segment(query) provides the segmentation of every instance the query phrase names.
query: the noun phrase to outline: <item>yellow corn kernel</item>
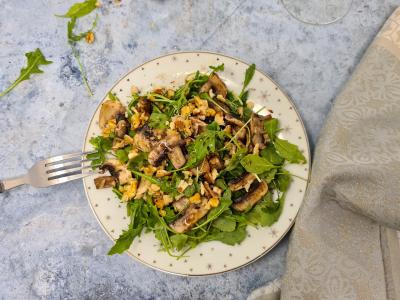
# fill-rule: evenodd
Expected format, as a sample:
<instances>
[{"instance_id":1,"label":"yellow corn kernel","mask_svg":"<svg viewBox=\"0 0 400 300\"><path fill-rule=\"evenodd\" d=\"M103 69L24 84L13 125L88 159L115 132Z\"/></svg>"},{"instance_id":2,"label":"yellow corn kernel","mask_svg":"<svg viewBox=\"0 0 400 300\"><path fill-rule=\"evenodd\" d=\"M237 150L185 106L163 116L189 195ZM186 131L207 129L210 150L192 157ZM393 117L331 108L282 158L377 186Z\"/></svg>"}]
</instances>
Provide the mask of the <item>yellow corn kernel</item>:
<instances>
[{"instance_id":1,"label":"yellow corn kernel","mask_svg":"<svg viewBox=\"0 0 400 300\"><path fill-rule=\"evenodd\" d=\"M104 137L106 137L110 136L110 134L114 132L117 124L116 123L116 119L112 119L108 121L105 127L102 132Z\"/></svg>"},{"instance_id":2,"label":"yellow corn kernel","mask_svg":"<svg viewBox=\"0 0 400 300\"><path fill-rule=\"evenodd\" d=\"M129 184L127 188L125 188L125 191L122 196L121 200L126 202L127 201L131 200L136 194L137 188L137 180L132 180L130 184Z\"/></svg>"},{"instance_id":3,"label":"yellow corn kernel","mask_svg":"<svg viewBox=\"0 0 400 300\"><path fill-rule=\"evenodd\" d=\"M93 32L91 31L87 32L87 33L85 37L86 42L89 44L93 43L95 39L95 36Z\"/></svg>"},{"instance_id":4,"label":"yellow corn kernel","mask_svg":"<svg viewBox=\"0 0 400 300\"><path fill-rule=\"evenodd\" d=\"M189 116L191 114L192 110L190 106L188 105L187 105L181 108L181 115L185 117Z\"/></svg>"},{"instance_id":5,"label":"yellow corn kernel","mask_svg":"<svg viewBox=\"0 0 400 300\"><path fill-rule=\"evenodd\" d=\"M206 116L208 117L209 116L213 116L211 117L215 116L216 112L214 109L210 108L209 107L206 111Z\"/></svg>"},{"instance_id":6,"label":"yellow corn kernel","mask_svg":"<svg viewBox=\"0 0 400 300\"><path fill-rule=\"evenodd\" d=\"M168 89L167 92L167 98L171 98L170 99L174 96L175 93L174 90L170 89Z\"/></svg>"},{"instance_id":7,"label":"yellow corn kernel","mask_svg":"<svg viewBox=\"0 0 400 300\"><path fill-rule=\"evenodd\" d=\"M159 210L159 215L163 217L166 215L166 211L162 209Z\"/></svg>"},{"instance_id":8,"label":"yellow corn kernel","mask_svg":"<svg viewBox=\"0 0 400 300\"><path fill-rule=\"evenodd\" d=\"M140 118L138 114L134 114L131 118L131 125L133 129L135 129L139 127L140 125Z\"/></svg>"},{"instance_id":9,"label":"yellow corn kernel","mask_svg":"<svg viewBox=\"0 0 400 300\"><path fill-rule=\"evenodd\" d=\"M210 199L209 202L210 206L213 207L217 207L219 204L219 199L215 197L214 197Z\"/></svg>"},{"instance_id":10,"label":"yellow corn kernel","mask_svg":"<svg viewBox=\"0 0 400 300\"><path fill-rule=\"evenodd\" d=\"M143 172L147 175L153 175L154 171L155 173L157 169L151 165L147 165L149 166L143 167Z\"/></svg>"},{"instance_id":11,"label":"yellow corn kernel","mask_svg":"<svg viewBox=\"0 0 400 300\"><path fill-rule=\"evenodd\" d=\"M158 198L155 202L156 207L160 209L162 209L164 206L164 202L162 198Z\"/></svg>"},{"instance_id":12,"label":"yellow corn kernel","mask_svg":"<svg viewBox=\"0 0 400 300\"><path fill-rule=\"evenodd\" d=\"M195 193L194 195L189 198L189 202L192 203L200 203L201 199L201 197L199 193Z\"/></svg>"}]
</instances>

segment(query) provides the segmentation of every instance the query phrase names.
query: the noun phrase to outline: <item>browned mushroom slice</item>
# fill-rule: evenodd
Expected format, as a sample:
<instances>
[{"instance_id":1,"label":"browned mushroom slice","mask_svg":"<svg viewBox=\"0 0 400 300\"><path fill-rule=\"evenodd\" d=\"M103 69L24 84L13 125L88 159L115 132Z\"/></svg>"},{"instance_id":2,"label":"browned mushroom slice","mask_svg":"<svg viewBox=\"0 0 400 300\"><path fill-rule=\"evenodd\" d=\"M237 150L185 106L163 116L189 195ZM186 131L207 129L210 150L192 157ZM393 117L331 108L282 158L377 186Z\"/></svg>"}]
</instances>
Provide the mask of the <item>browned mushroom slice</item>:
<instances>
[{"instance_id":1,"label":"browned mushroom slice","mask_svg":"<svg viewBox=\"0 0 400 300\"><path fill-rule=\"evenodd\" d=\"M115 131L116 136L120 138L123 138L128 131L128 122L124 119L120 119L122 120L118 121Z\"/></svg>"},{"instance_id":2,"label":"browned mushroom slice","mask_svg":"<svg viewBox=\"0 0 400 300\"><path fill-rule=\"evenodd\" d=\"M151 182L146 179L142 178L141 179L137 189L136 194L134 198L137 199L141 198L147 191L151 185Z\"/></svg>"},{"instance_id":3,"label":"browned mushroom slice","mask_svg":"<svg viewBox=\"0 0 400 300\"><path fill-rule=\"evenodd\" d=\"M230 182L229 183L228 185L230 190L232 191L236 191L241 189L244 188L247 190L248 190L253 182L256 178L256 177L254 174L250 173L246 173L244 174L238 178Z\"/></svg>"},{"instance_id":4,"label":"browned mushroom slice","mask_svg":"<svg viewBox=\"0 0 400 300\"><path fill-rule=\"evenodd\" d=\"M101 189L106 188L115 187L116 183L116 179L112 176L102 176L94 179L94 184L95 182L96 189Z\"/></svg>"},{"instance_id":5,"label":"browned mushroom slice","mask_svg":"<svg viewBox=\"0 0 400 300\"><path fill-rule=\"evenodd\" d=\"M193 131L193 136L196 136L201 133L206 129L207 125L207 123L206 123L201 120L197 118L192 117L190 118L191 122Z\"/></svg>"},{"instance_id":6,"label":"browned mushroom slice","mask_svg":"<svg viewBox=\"0 0 400 300\"><path fill-rule=\"evenodd\" d=\"M264 128L264 124L265 120L267 120L272 117L270 115L264 117L257 114L252 114L252 117L250 123L250 129L252 140L253 146L254 146L259 143L259 148L261 149L265 148L264 133L265 133Z\"/></svg>"},{"instance_id":7,"label":"browned mushroom slice","mask_svg":"<svg viewBox=\"0 0 400 300\"><path fill-rule=\"evenodd\" d=\"M100 129L104 129L108 121L112 119L116 119L117 116L122 114L123 115L125 114L125 110L124 106L118 101L108 100L102 104L99 115L99 125Z\"/></svg>"},{"instance_id":8,"label":"browned mushroom slice","mask_svg":"<svg viewBox=\"0 0 400 300\"><path fill-rule=\"evenodd\" d=\"M136 110L141 114L150 115L152 112L152 107L151 102L147 99L143 97L141 97L138 102L136 106Z\"/></svg>"},{"instance_id":9,"label":"browned mushroom slice","mask_svg":"<svg viewBox=\"0 0 400 300\"><path fill-rule=\"evenodd\" d=\"M189 230L203 217L207 214L210 209L210 208L206 207L207 201L208 200L204 198L201 203L197 204L191 204L185 211L184 215L169 225L174 230L179 233L183 233L188 231Z\"/></svg>"},{"instance_id":10,"label":"browned mushroom slice","mask_svg":"<svg viewBox=\"0 0 400 300\"><path fill-rule=\"evenodd\" d=\"M175 211L180 212L187 208L189 204L189 199L185 197L183 197L173 202L172 205L174 207Z\"/></svg>"},{"instance_id":11,"label":"browned mushroom slice","mask_svg":"<svg viewBox=\"0 0 400 300\"><path fill-rule=\"evenodd\" d=\"M209 160L209 164L211 168L218 170L221 170L223 167L223 165L220 159L217 155L212 155Z\"/></svg>"},{"instance_id":12,"label":"browned mushroom slice","mask_svg":"<svg viewBox=\"0 0 400 300\"><path fill-rule=\"evenodd\" d=\"M247 210L254 206L255 204L261 200L263 196L267 194L268 190L268 185L263 181L261 182L257 182L251 186L250 191L246 194L235 200L233 205L231 207L237 211L242 212Z\"/></svg>"},{"instance_id":13,"label":"browned mushroom slice","mask_svg":"<svg viewBox=\"0 0 400 300\"><path fill-rule=\"evenodd\" d=\"M225 121L226 119L227 123L241 127L245 126L244 125L244 123L240 120L232 116L233 115L226 114L225 117Z\"/></svg>"},{"instance_id":14,"label":"browned mushroom slice","mask_svg":"<svg viewBox=\"0 0 400 300\"><path fill-rule=\"evenodd\" d=\"M100 168L100 169L104 171L106 170L110 172L111 176L112 176L122 185L126 183L132 179L132 175L130 171L127 169L126 165L121 164L118 160L114 159L110 159L105 162Z\"/></svg>"},{"instance_id":15,"label":"browned mushroom slice","mask_svg":"<svg viewBox=\"0 0 400 300\"><path fill-rule=\"evenodd\" d=\"M237 126L237 131L233 134L235 135L237 140L239 140L243 142L244 141L246 141L247 131L244 127L238 128Z\"/></svg>"},{"instance_id":16,"label":"browned mushroom slice","mask_svg":"<svg viewBox=\"0 0 400 300\"><path fill-rule=\"evenodd\" d=\"M203 183L205 190L205 195L209 198L218 197L218 196L213 190L210 186L208 182L203 182Z\"/></svg>"},{"instance_id":17,"label":"browned mushroom slice","mask_svg":"<svg viewBox=\"0 0 400 300\"><path fill-rule=\"evenodd\" d=\"M168 153L168 149L167 144L165 141L162 141L157 144L157 146L152 150L151 150L148 156L148 160L151 165L156 167L160 166L164 159L166 159Z\"/></svg>"},{"instance_id":18,"label":"browned mushroom slice","mask_svg":"<svg viewBox=\"0 0 400 300\"><path fill-rule=\"evenodd\" d=\"M175 169L179 169L179 168L183 167L186 162L186 159L184 155L180 146L176 146L170 150L168 154L168 156L172 163Z\"/></svg>"},{"instance_id":19,"label":"browned mushroom slice","mask_svg":"<svg viewBox=\"0 0 400 300\"><path fill-rule=\"evenodd\" d=\"M154 146L155 142L155 138L151 129L146 125L137 130L135 135L134 136L133 141L133 145L137 147L140 150L144 152L150 152L151 148Z\"/></svg>"},{"instance_id":20,"label":"browned mushroom slice","mask_svg":"<svg viewBox=\"0 0 400 300\"><path fill-rule=\"evenodd\" d=\"M228 92L227 88L225 84L216 73L212 73L209 77L208 81L201 87L199 93L209 92L211 88L215 94L223 96L225 98Z\"/></svg>"}]
</instances>

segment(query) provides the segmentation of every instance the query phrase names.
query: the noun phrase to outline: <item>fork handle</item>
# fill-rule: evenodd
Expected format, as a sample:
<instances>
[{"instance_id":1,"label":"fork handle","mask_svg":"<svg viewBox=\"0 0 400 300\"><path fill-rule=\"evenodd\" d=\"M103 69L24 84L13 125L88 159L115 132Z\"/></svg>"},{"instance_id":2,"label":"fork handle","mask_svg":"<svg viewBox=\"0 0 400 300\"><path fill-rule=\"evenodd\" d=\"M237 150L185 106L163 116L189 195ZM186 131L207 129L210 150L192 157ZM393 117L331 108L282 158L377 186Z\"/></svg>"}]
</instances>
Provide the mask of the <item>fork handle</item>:
<instances>
[{"instance_id":1,"label":"fork handle","mask_svg":"<svg viewBox=\"0 0 400 300\"><path fill-rule=\"evenodd\" d=\"M27 181L25 176L19 176L21 177L16 177L8 179L2 180L0 180L0 193L2 193L6 191L21 185L26 184L27 184Z\"/></svg>"}]
</instances>

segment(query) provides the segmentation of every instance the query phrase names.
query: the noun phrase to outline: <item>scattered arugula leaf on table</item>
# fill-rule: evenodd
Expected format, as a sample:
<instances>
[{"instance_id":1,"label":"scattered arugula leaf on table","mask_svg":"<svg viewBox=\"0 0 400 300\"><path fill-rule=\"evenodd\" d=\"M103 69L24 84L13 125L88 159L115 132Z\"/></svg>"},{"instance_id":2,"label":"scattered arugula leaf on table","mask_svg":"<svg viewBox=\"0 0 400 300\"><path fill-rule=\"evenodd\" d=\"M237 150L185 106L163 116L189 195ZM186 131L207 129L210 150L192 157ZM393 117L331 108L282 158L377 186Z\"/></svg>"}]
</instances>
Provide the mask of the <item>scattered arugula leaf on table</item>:
<instances>
[{"instance_id":1,"label":"scattered arugula leaf on table","mask_svg":"<svg viewBox=\"0 0 400 300\"><path fill-rule=\"evenodd\" d=\"M7 94L21 82L25 80L28 80L32 74L39 74L44 72L38 67L41 65L47 65L52 63L52 61L47 60L39 48L35 49L37 50L31 52L27 52L25 55L27 59L27 66L21 69L19 77L7 88L1 93L0 92L0 97L1 97Z\"/></svg>"}]
</instances>

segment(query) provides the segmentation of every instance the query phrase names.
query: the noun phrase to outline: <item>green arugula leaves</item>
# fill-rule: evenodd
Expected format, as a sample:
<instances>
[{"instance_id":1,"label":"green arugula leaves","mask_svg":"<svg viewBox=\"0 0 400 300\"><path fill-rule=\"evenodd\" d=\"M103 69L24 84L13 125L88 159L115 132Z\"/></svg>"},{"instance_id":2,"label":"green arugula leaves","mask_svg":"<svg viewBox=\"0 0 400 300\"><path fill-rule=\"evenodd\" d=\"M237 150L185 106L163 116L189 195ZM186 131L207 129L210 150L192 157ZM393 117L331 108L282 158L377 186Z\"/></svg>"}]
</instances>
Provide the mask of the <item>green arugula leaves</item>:
<instances>
[{"instance_id":1,"label":"green arugula leaves","mask_svg":"<svg viewBox=\"0 0 400 300\"><path fill-rule=\"evenodd\" d=\"M93 92L88 83L87 76L83 66L81 62L79 53L76 47L76 43L86 37L97 25L98 14L93 22L92 27L88 31L78 34L74 34L74 29L76 25L77 19L85 16L89 14L98 7L96 5L97 1L95 0L87 0L80 3L76 3L71 6L67 13L63 15L56 15L57 17L68 18L70 19L67 25L67 34L68 42L71 48L73 54L76 60L81 73L83 82L90 96L93 96Z\"/></svg>"},{"instance_id":2,"label":"green arugula leaves","mask_svg":"<svg viewBox=\"0 0 400 300\"><path fill-rule=\"evenodd\" d=\"M298 146L291 143L286 140L281 139L276 137L273 142L277 152L279 155L288 161L292 163L299 163L303 164L307 162L304 156L299 149Z\"/></svg>"},{"instance_id":3,"label":"green arugula leaves","mask_svg":"<svg viewBox=\"0 0 400 300\"><path fill-rule=\"evenodd\" d=\"M153 111L151 115L150 116L148 125L152 128L159 128L164 129L168 127L168 125L166 124L169 119L169 117L165 114L160 112L160 113Z\"/></svg>"},{"instance_id":4,"label":"green arugula leaves","mask_svg":"<svg viewBox=\"0 0 400 300\"><path fill-rule=\"evenodd\" d=\"M241 92L239 96L239 98L242 98L245 94L245 90L249 84L253 77L255 73L256 68L255 64L251 64L247 69L245 73L245 77L243 85ZM246 96L247 98L247 95Z\"/></svg>"},{"instance_id":5,"label":"green arugula leaves","mask_svg":"<svg viewBox=\"0 0 400 300\"><path fill-rule=\"evenodd\" d=\"M221 64L217 66L209 66L209 68L213 70L213 72L225 71L224 70L224 63Z\"/></svg>"},{"instance_id":6,"label":"green arugula leaves","mask_svg":"<svg viewBox=\"0 0 400 300\"><path fill-rule=\"evenodd\" d=\"M47 60L39 48L38 47L35 51L29 52L25 54L25 55L27 59L27 66L21 69L19 77L5 90L1 93L0 92L0 97L1 97L7 94L21 82L25 80L28 80L32 74L39 74L44 72L39 68L42 65L47 65L52 63L52 61Z\"/></svg>"},{"instance_id":7,"label":"green arugula leaves","mask_svg":"<svg viewBox=\"0 0 400 300\"><path fill-rule=\"evenodd\" d=\"M80 3L76 3L71 6L68 11L68 12L63 15L56 15L57 17L68 18L79 18L84 16L90 13L97 8L96 7L97 0L87 0L85 1Z\"/></svg>"},{"instance_id":8,"label":"green arugula leaves","mask_svg":"<svg viewBox=\"0 0 400 300\"><path fill-rule=\"evenodd\" d=\"M265 158L254 154L250 154L248 155L247 155L240 161L241 165L245 168L247 172L251 173L260 174L272 170L270 169L278 168L268 160Z\"/></svg>"},{"instance_id":9,"label":"green arugula leaves","mask_svg":"<svg viewBox=\"0 0 400 300\"><path fill-rule=\"evenodd\" d=\"M94 147L96 151L95 153L89 154L87 156L88 159L92 159L92 166L96 166L100 165L104 163L106 159L106 154L111 150L113 141L111 138L105 138L101 136L96 136L98 137L91 137L90 142Z\"/></svg>"}]
</instances>

